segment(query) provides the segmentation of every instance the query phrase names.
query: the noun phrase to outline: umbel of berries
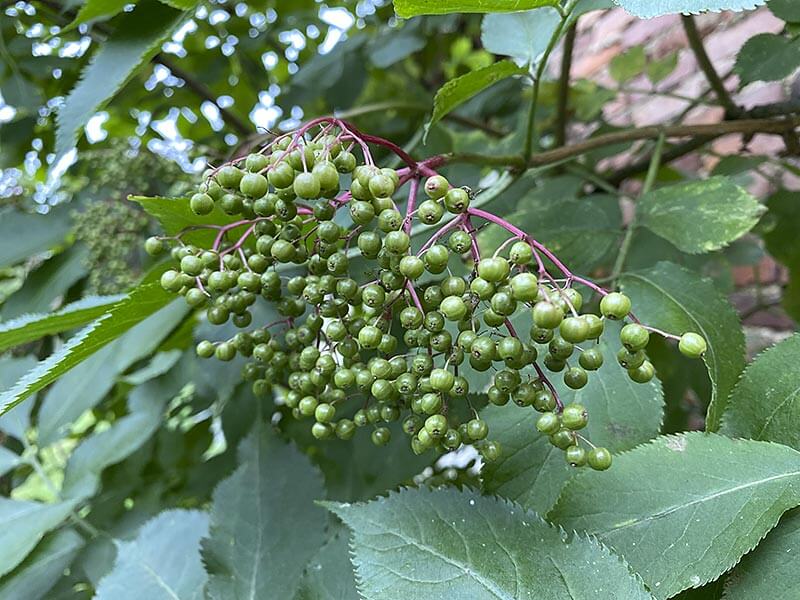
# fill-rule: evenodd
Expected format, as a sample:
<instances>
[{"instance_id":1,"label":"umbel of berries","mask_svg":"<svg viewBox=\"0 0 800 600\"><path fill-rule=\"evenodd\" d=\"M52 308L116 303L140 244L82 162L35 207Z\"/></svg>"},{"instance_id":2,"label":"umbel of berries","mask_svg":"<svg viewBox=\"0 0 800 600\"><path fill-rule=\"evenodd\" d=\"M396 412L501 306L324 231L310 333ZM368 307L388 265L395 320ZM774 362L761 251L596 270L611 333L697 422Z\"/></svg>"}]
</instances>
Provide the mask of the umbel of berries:
<instances>
[{"instance_id":1,"label":"umbel of berries","mask_svg":"<svg viewBox=\"0 0 800 600\"><path fill-rule=\"evenodd\" d=\"M434 170L440 159L417 162L389 141L359 133L349 122L323 117L274 140L258 152L206 172L189 205L199 222L170 237L149 238L144 247L153 255L170 249L175 266L161 277L162 287L181 296L215 326L231 322L239 331L229 340L198 343L198 355L229 362L239 355L247 359L243 372L258 397L272 396L285 414L306 423L315 438L349 440L363 428L376 446L386 445L401 430L414 453L447 452L472 444L488 462L502 456L502 448L471 403L470 394L485 393L489 403L530 412L530 436L545 435L572 466L606 470L613 460L607 448L595 447L585 435L592 404L563 403L551 381L559 376L570 389L583 389L599 369L621 368L633 382L646 383L656 375L645 349L652 333L676 339L685 356L701 357L707 345L698 333L668 334L642 324L634 316L630 299L622 293L608 291L573 273L542 244L501 217L472 205L471 190L453 185ZM598 342L606 337L607 320L624 321L617 341L617 364L606 364ZM491 252L479 247L475 231L485 224L505 230L509 238ZM370 145L394 151L407 166L397 169L378 166L371 155ZM256 322L253 307L267 302L280 317L271 322ZM584 309L593 296L599 297L599 312Z\"/></svg>"}]
</instances>

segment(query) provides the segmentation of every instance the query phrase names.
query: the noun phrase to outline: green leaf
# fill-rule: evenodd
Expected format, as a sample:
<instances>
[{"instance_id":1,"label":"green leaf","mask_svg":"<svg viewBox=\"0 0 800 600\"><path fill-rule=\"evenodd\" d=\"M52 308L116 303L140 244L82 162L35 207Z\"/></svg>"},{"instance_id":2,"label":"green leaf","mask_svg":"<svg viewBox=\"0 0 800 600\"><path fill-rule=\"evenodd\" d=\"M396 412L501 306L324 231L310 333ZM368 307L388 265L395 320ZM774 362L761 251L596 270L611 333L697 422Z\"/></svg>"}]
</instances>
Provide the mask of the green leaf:
<instances>
[{"instance_id":1,"label":"green leaf","mask_svg":"<svg viewBox=\"0 0 800 600\"><path fill-rule=\"evenodd\" d=\"M159 0L162 2L177 9L184 10L188 10L194 8L199 2L199 0Z\"/></svg>"},{"instance_id":2,"label":"green leaf","mask_svg":"<svg viewBox=\"0 0 800 600\"><path fill-rule=\"evenodd\" d=\"M775 16L785 21L792 23L796 23L800 22L800 5L794 0L770 0L768 7Z\"/></svg>"},{"instance_id":3,"label":"green leaf","mask_svg":"<svg viewBox=\"0 0 800 600\"><path fill-rule=\"evenodd\" d=\"M108 345L102 348L59 379L48 391L43 400L38 412L38 440L41 445L50 445L69 434L69 427L86 411L97 405L113 387L120 375L136 362L152 354L163 340L184 318L188 309L184 302L174 302L167 307L148 317Z\"/></svg>"},{"instance_id":4,"label":"green leaf","mask_svg":"<svg viewBox=\"0 0 800 600\"><path fill-rule=\"evenodd\" d=\"M294 600L360 600L356 589L355 578L349 556L349 538L348 531L343 526L339 526L308 564L300 582L299 590Z\"/></svg>"},{"instance_id":5,"label":"green leaf","mask_svg":"<svg viewBox=\"0 0 800 600\"><path fill-rule=\"evenodd\" d=\"M624 9L634 15L643 18L650 18L668 14L676 14L680 13L691 14L697 14L708 11L717 12L725 10L737 11L754 9L765 4L767 0L614 0Z\"/></svg>"},{"instance_id":6,"label":"green leaf","mask_svg":"<svg viewBox=\"0 0 800 600\"><path fill-rule=\"evenodd\" d=\"M84 546L84 539L72 529L61 529L44 537L34 550L19 566L0 581L0 596L5 600L38 600L44 597L63 575L65 570L71 565L78 552Z\"/></svg>"},{"instance_id":7,"label":"green leaf","mask_svg":"<svg viewBox=\"0 0 800 600\"><path fill-rule=\"evenodd\" d=\"M138 0L87 0L73 20L64 28L64 32L69 31L84 23L102 19L108 19L120 13L126 5L135 4Z\"/></svg>"},{"instance_id":8,"label":"green leaf","mask_svg":"<svg viewBox=\"0 0 800 600\"><path fill-rule=\"evenodd\" d=\"M706 180L681 183L658 189L643 196L638 203L637 214L640 223L685 252L695 254L720 249L749 231L758 221L766 209L751 195L726 177L713 177Z\"/></svg>"},{"instance_id":9,"label":"green leaf","mask_svg":"<svg viewBox=\"0 0 800 600\"><path fill-rule=\"evenodd\" d=\"M0 357L0 391L10 388L15 382L36 365L36 358L29 355L19 358L7 357ZM24 438L25 433L30 425L30 413L33 407L33 398L23 403L10 413L0 416L0 430L20 440Z\"/></svg>"},{"instance_id":10,"label":"green leaf","mask_svg":"<svg viewBox=\"0 0 800 600\"><path fill-rule=\"evenodd\" d=\"M660 59L652 59L645 65L645 72L652 83L657 84L666 79L669 75L673 73L677 66L678 62L678 52L671 52Z\"/></svg>"},{"instance_id":11,"label":"green leaf","mask_svg":"<svg viewBox=\"0 0 800 600\"><path fill-rule=\"evenodd\" d=\"M559 13L553 7L525 12L515 12L508 14L488 14L483 18L481 26L481 40L484 48L492 53L512 57L520 64L527 65L534 64L540 57L546 48L561 19Z\"/></svg>"},{"instance_id":12,"label":"green leaf","mask_svg":"<svg viewBox=\"0 0 800 600\"><path fill-rule=\"evenodd\" d=\"M618 83L624 83L640 75L644 72L648 62L643 46L633 46L624 52L614 57L609 64L609 73Z\"/></svg>"},{"instance_id":13,"label":"green leaf","mask_svg":"<svg viewBox=\"0 0 800 600\"><path fill-rule=\"evenodd\" d=\"M0 415L4 414L27 397L46 386L152 314L156 312L174 300L174 295L164 291L158 283L149 283L136 288L129 293L126 299L118 303L101 319L85 328L19 380L15 386L0 395Z\"/></svg>"},{"instance_id":14,"label":"green leaf","mask_svg":"<svg viewBox=\"0 0 800 600\"><path fill-rule=\"evenodd\" d=\"M434 101L434 107L432 117L426 125L426 132L446 115L460 105L499 81L515 75L524 74L525 70L518 67L510 60L503 60L484 68L473 71L449 81L437 91Z\"/></svg>"},{"instance_id":15,"label":"green leaf","mask_svg":"<svg viewBox=\"0 0 800 600\"><path fill-rule=\"evenodd\" d=\"M70 304L55 312L48 314L28 314L0 324L0 352L41 338L48 335L52 335L73 329L99 318L124 299L125 295L95 296L85 298Z\"/></svg>"},{"instance_id":16,"label":"green leaf","mask_svg":"<svg viewBox=\"0 0 800 600\"><path fill-rule=\"evenodd\" d=\"M800 372L797 367L800 356L800 334L796 334L763 352L748 366L734 388L722 421L721 432L734 437L777 442L800 450Z\"/></svg>"},{"instance_id":17,"label":"green leaf","mask_svg":"<svg viewBox=\"0 0 800 600\"><path fill-rule=\"evenodd\" d=\"M135 540L128 542L119 542L117 557L112 572L103 578L98 585L94 599L99 600L200 600L204 599L203 590L207 577L202 564L199 550L201 538L207 534L209 517L205 512L190 510L168 510L146 523L140 530Z\"/></svg>"},{"instance_id":18,"label":"green leaf","mask_svg":"<svg viewBox=\"0 0 800 600\"><path fill-rule=\"evenodd\" d=\"M180 359L183 351L176 349L166 351L157 353L146 366L122 378L122 382L132 386L139 386L168 372Z\"/></svg>"},{"instance_id":19,"label":"green leaf","mask_svg":"<svg viewBox=\"0 0 800 600\"><path fill-rule=\"evenodd\" d=\"M71 512L75 506L75 502L65 502L50 504L12 500L4 497L0 497L0 576L6 575L21 563L46 533L59 525Z\"/></svg>"},{"instance_id":20,"label":"green leaf","mask_svg":"<svg viewBox=\"0 0 800 600\"><path fill-rule=\"evenodd\" d=\"M568 483L549 518L567 528L595 535L623 555L658 598L666 598L686 588L695 587L717 578L754 547L777 522L783 512L800 504L800 453L784 446L764 442L733 440L718 435L696 432L665 437L618 456L608 472L584 472Z\"/></svg>"},{"instance_id":21,"label":"green leaf","mask_svg":"<svg viewBox=\"0 0 800 600\"><path fill-rule=\"evenodd\" d=\"M106 467L120 462L137 450L146 442L163 422L164 407L172 397L172 391L169 386L162 385L157 382L149 382L131 391L130 400L130 413L116 421L108 428L85 439L76 449L70 457L66 467L61 495L65 498L82 500L95 494L99 486L101 473Z\"/></svg>"},{"instance_id":22,"label":"green leaf","mask_svg":"<svg viewBox=\"0 0 800 600\"><path fill-rule=\"evenodd\" d=\"M555 0L492 0L394 0L394 5L397 15L404 18L408 18L421 15L447 14L454 13L491 13L514 12L537 8L545 6L554 6L559 2Z\"/></svg>"},{"instance_id":23,"label":"green leaf","mask_svg":"<svg viewBox=\"0 0 800 600\"><path fill-rule=\"evenodd\" d=\"M780 190L767 200L768 212L767 217L771 226L766 232L762 234L768 251L771 255L789 268L790 272L790 281L783 294L782 303L787 312L796 319L800 319L800 244L796 244L797 232L800 227L800 204L797 193L786 190Z\"/></svg>"},{"instance_id":24,"label":"green leaf","mask_svg":"<svg viewBox=\"0 0 800 600\"><path fill-rule=\"evenodd\" d=\"M649 325L676 334L693 331L704 336L709 346L704 358L712 385L712 391L706 419L706 429L711 432L717 430L730 393L745 364L744 355L745 348L744 337L737 313L726 299L716 290L711 282L690 271L671 263L661 262L649 269L626 274L621 279L621 288L632 298L634 311L641 320Z\"/></svg>"},{"instance_id":25,"label":"green leaf","mask_svg":"<svg viewBox=\"0 0 800 600\"><path fill-rule=\"evenodd\" d=\"M628 600L651 597L622 561L593 539L575 535L566 540L562 531L545 523L536 514L514 504L494 497L485 497L469 490L416 488L403 490L365 504L343 504L325 503L327 507L343 520L353 531L353 560L356 570L359 593L372 600L408 598L600 598L624 598Z\"/></svg>"},{"instance_id":26,"label":"green leaf","mask_svg":"<svg viewBox=\"0 0 800 600\"><path fill-rule=\"evenodd\" d=\"M18 466L21 462L21 457L4 446L0 446L0 476L4 475Z\"/></svg>"},{"instance_id":27,"label":"green leaf","mask_svg":"<svg viewBox=\"0 0 800 600\"><path fill-rule=\"evenodd\" d=\"M783 36L769 33L761 33L750 38L739 51L734 70L740 77L742 86L757 81L779 81L791 75L800 64L800 40L787 38Z\"/></svg>"},{"instance_id":28,"label":"green leaf","mask_svg":"<svg viewBox=\"0 0 800 600\"><path fill-rule=\"evenodd\" d=\"M325 495L321 476L305 457L294 448L271 435L260 422L242 444L239 452L240 466L233 475L221 483L214 492L209 539L203 541L203 556L209 569L208 595L215 600L225 600L231 598L265 598L269 597L292 598L296 592L304 566L320 548L324 540L325 512L313 503Z\"/></svg>"},{"instance_id":29,"label":"green leaf","mask_svg":"<svg viewBox=\"0 0 800 600\"><path fill-rule=\"evenodd\" d=\"M62 244L71 227L66 209L53 209L48 215L26 213L15 210L0 211L0 268L11 266ZM25 236L19 233L25 231Z\"/></svg>"},{"instance_id":30,"label":"green leaf","mask_svg":"<svg viewBox=\"0 0 800 600\"><path fill-rule=\"evenodd\" d=\"M188 198L149 197L139 196L130 196L130 200L141 205L145 211L159 221L166 235L173 236L186 229L200 225L228 225L239 220L223 212L219 205L215 204L214 210L207 215L201 216L196 215L191 211ZM204 247L209 247L213 242L217 234L215 229L200 229L185 232L182 237L185 243L193 244ZM236 230L242 232L247 225L242 228L231 230L229 239L235 239Z\"/></svg>"},{"instance_id":31,"label":"green leaf","mask_svg":"<svg viewBox=\"0 0 800 600\"><path fill-rule=\"evenodd\" d=\"M617 366L616 354L621 346L618 341L620 324L606 321L606 337L599 345L604 357L604 366L590 374L589 382L583 389L575 391L568 388L560 378L553 382L563 403L580 402L588 408L590 417L585 436L596 445L606 447L614 453L628 450L657 436L663 419L663 394L660 383L655 379L647 384L637 384L631 381L626 372ZM550 444L548 438L537 431L535 425L538 415L535 411L508 405L503 407L489 406L481 412L482 417L489 425L491 439L499 441L503 449L502 457L494 462L486 463L482 471L485 490L515 501L530 509L544 513L553 506L563 485L576 471L567 465L563 452Z\"/></svg>"},{"instance_id":32,"label":"green leaf","mask_svg":"<svg viewBox=\"0 0 800 600\"><path fill-rule=\"evenodd\" d=\"M729 575L726 582L724 600L749 600L765 598L772 600L794 600L800 596L800 579L796 576L800 569L800 556L797 551L800 546L800 510L796 509L785 514L778 525L755 550L745 556Z\"/></svg>"},{"instance_id":33,"label":"green leaf","mask_svg":"<svg viewBox=\"0 0 800 600\"><path fill-rule=\"evenodd\" d=\"M183 17L183 13L155 0L142 0L132 12L126 14L118 21L116 29L94 54L90 63L84 70L80 80L68 95L57 116L56 147L56 162L74 147L77 135L92 115L114 96L136 71L159 51L162 41L176 28Z\"/></svg>"},{"instance_id":34,"label":"green leaf","mask_svg":"<svg viewBox=\"0 0 800 600\"><path fill-rule=\"evenodd\" d=\"M52 309L53 302L64 295L72 285L87 275L85 263L88 253L84 246L74 246L46 261L38 268L28 275L22 287L8 298L0 310L3 320L12 319L24 314L46 312Z\"/></svg>"},{"instance_id":35,"label":"green leaf","mask_svg":"<svg viewBox=\"0 0 800 600\"><path fill-rule=\"evenodd\" d=\"M619 238L617 215L613 216L601 206L600 202L595 200L545 197L534 192L522 198L518 204L521 208L507 217L513 223L529 232L555 254L571 269L576 272L587 272L605 257L616 243ZM482 249L495 248L508 239L509 234L499 227L490 227L479 234L478 238ZM591 237L592 243L586 244L587 237ZM570 215L566 220L563 215Z\"/></svg>"},{"instance_id":36,"label":"green leaf","mask_svg":"<svg viewBox=\"0 0 800 600\"><path fill-rule=\"evenodd\" d=\"M373 38L368 48L368 56L373 65L379 68L385 69L425 47L426 43L425 37L416 28L408 24L400 30L391 30L385 35L379 35Z\"/></svg>"}]
</instances>

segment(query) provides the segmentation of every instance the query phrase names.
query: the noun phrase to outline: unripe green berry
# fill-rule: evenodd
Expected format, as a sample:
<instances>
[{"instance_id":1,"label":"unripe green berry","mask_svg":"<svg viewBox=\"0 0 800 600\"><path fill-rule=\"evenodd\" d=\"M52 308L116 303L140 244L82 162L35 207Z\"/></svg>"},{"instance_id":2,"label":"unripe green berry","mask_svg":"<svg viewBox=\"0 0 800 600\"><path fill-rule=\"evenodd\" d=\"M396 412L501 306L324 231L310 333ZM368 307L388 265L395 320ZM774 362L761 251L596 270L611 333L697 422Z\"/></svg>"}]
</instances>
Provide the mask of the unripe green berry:
<instances>
[{"instance_id":1,"label":"unripe green berry","mask_svg":"<svg viewBox=\"0 0 800 600\"><path fill-rule=\"evenodd\" d=\"M612 463L612 456L608 449L601 447L597 447L591 449L588 453L587 460L590 467L595 470L602 471L608 469Z\"/></svg>"},{"instance_id":2,"label":"unripe green berry","mask_svg":"<svg viewBox=\"0 0 800 600\"><path fill-rule=\"evenodd\" d=\"M626 317L629 313L631 309L631 300L625 295L618 292L613 292L601 298L600 307L601 312L605 317L616 320L620 320Z\"/></svg>"},{"instance_id":3,"label":"unripe green berry","mask_svg":"<svg viewBox=\"0 0 800 600\"><path fill-rule=\"evenodd\" d=\"M583 405L577 403L573 403L564 407L561 417L561 419L563 426L571 430L578 430L584 428L588 422L588 413Z\"/></svg>"},{"instance_id":4,"label":"unripe green berry","mask_svg":"<svg viewBox=\"0 0 800 600\"><path fill-rule=\"evenodd\" d=\"M707 351L707 344L705 339L699 334L692 332L687 332L681 336L678 346L681 353L690 358L699 358Z\"/></svg>"}]
</instances>

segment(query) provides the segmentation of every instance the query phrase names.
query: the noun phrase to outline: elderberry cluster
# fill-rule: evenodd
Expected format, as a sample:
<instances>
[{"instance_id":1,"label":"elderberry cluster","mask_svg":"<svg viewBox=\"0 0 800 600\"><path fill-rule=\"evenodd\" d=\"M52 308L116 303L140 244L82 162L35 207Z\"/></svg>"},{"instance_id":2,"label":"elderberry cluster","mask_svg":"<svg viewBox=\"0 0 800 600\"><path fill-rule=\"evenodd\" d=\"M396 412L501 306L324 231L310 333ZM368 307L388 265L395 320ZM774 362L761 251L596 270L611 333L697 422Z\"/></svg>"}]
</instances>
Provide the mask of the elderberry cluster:
<instances>
[{"instance_id":1,"label":"elderberry cluster","mask_svg":"<svg viewBox=\"0 0 800 600\"><path fill-rule=\"evenodd\" d=\"M257 396L276 395L295 419L308 420L315 438L351 439L359 428L368 428L376 446L390 442L389 422L400 420L414 452L458 450L463 444L473 444L487 461L501 456L500 443L489 439L489 426L470 405L470 394L486 392L491 404L530 407L541 413L534 426L564 451L569 464L603 470L611 465L610 451L594 446L579 433L588 423L588 409L576 403L564 406L549 378L560 372L567 387L580 390L604 361L597 344L608 320L631 320L621 330L618 363L636 383L650 382L655 372L644 351L651 332L664 333L640 324L630 313L631 302L623 293L610 293L568 271L543 245L501 218L472 206L470 190L453 186L426 163L415 163L390 142L360 133L343 121L323 118L274 141L263 150L206 173L199 189L189 200L193 213L218 217L213 225L196 225L171 237L149 238L145 250L158 255L174 242L171 252L179 266L162 274L161 286L184 297L189 306L205 309L208 321L219 326L231 320L241 331L225 342L201 341L196 350L201 357L229 361L238 355L251 359L243 369ZM513 236L489 257L481 254L473 219L504 227ZM407 161L408 167L396 170L374 166L368 143L389 147ZM270 323L253 323L253 306L258 300L267 301L281 317ZM602 296L598 314L581 311L585 299L573 285L582 284ZM690 332L679 339L682 352L697 357L706 349L704 339ZM438 227L418 249L412 246L413 223ZM201 246L184 241L184 236L206 228L214 241ZM405 214L398 209L394 195L408 184ZM458 261L471 268L467 277L451 274ZM525 336L518 335L512 320L526 322ZM562 271L556 278L547 271L545 259Z\"/></svg>"}]
</instances>

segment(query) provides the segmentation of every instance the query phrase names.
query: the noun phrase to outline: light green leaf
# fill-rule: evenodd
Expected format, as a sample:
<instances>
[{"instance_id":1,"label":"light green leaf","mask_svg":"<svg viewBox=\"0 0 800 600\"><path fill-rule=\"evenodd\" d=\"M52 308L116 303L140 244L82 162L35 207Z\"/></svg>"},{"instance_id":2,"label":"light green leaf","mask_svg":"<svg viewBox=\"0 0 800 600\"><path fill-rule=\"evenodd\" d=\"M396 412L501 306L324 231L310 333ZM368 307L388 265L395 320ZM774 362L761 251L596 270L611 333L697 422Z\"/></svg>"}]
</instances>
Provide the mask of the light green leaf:
<instances>
[{"instance_id":1,"label":"light green leaf","mask_svg":"<svg viewBox=\"0 0 800 600\"><path fill-rule=\"evenodd\" d=\"M800 65L800 40L787 38L783 36L770 33L761 33L750 38L739 51L734 69L740 77L742 86L757 81L779 81L791 75Z\"/></svg>"},{"instance_id":2,"label":"light green leaf","mask_svg":"<svg viewBox=\"0 0 800 600\"><path fill-rule=\"evenodd\" d=\"M695 254L720 249L749 231L758 221L765 210L752 195L726 177L713 177L706 180L681 183L658 189L643 196L638 203L637 213L640 223L685 252Z\"/></svg>"},{"instance_id":3,"label":"light green leaf","mask_svg":"<svg viewBox=\"0 0 800 600\"><path fill-rule=\"evenodd\" d=\"M300 582L300 587L294 600L359 600L360 596L356 590L355 577L349 555L349 532L345 527L340 525L308 564Z\"/></svg>"},{"instance_id":4,"label":"light green leaf","mask_svg":"<svg viewBox=\"0 0 800 600\"><path fill-rule=\"evenodd\" d=\"M21 463L21 457L4 446L0 446L0 476L4 475Z\"/></svg>"},{"instance_id":5,"label":"light green leaf","mask_svg":"<svg viewBox=\"0 0 800 600\"><path fill-rule=\"evenodd\" d=\"M777 442L800 450L800 371L797 366L800 359L800 334L796 334L765 351L749 364L733 390L725 413L722 420L721 432L734 437Z\"/></svg>"},{"instance_id":6,"label":"light green leaf","mask_svg":"<svg viewBox=\"0 0 800 600\"><path fill-rule=\"evenodd\" d=\"M176 28L184 14L156 0L142 0L133 11L120 19L114 32L102 45L93 56L89 65L84 69L81 79L68 95L57 116L56 147L56 163L76 144L76 136L92 115L114 96L136 71L159 51L162 41Z\"/></svg>"},{"instance_id":7,"label":"light green leaf","mask_svg":"<svg viewBox=\"0 0 800 600\"><path fill-rule=\"evenodd\" d=\"M648 61L643 46L633 46L624 52L614 57L609 64L609 73L618 83L624 83L644 73Z\"/></svg>"},{"instance_id":8,"label":"light green leaf","mask_svg":"<svg viewBox=\"0 0 800 600\"><path fill-rule=\"evenodd\" d=\"M559 14L553 7L544 9L506 14L488 14L483 18L481 26L481 40L484 48L492 53L512 57L520 65L531 65L537 61L545 50L561 19Z\"/></svg>"},{"instance_id":9,"label":"light green leaf","mask_svg":"<svg viewBox=\"0 0 800 600\"><path fill-rule=\"evenodd\" d=\"M673 73L677 66L678 62L678 52L671 52L660 59L651 59L647 64L645 68L648 77L652 83L657 84L666 79L669 75Z\"/></svg>"},{"instance_id":10,"label":"light green leaf","mask_svg":"<svg viewBox=\"0 0 800 600\"><path fill-rule=\"evenodd\" d=\"M60 378L48 391L43 400L38 413L38 439L41 445L48 445L66 436L72 423L86 411L97 405L113 387L120 375L136 362L150 355L185 316L188 310L185 302L174 302L167 307L148 317Z\"/></svg>"},{"instance_id":11,"label":"light green leaf","mask_svg":"<svg viewBox=\"0 0 800 600\"><path fill-rule=\"evenodd\" d=\"M87 0L71 23L64 28L64 32L69 31L84 23L102 19L108 19L120 13L126 5L134 4L139 0Z\"/></svg>"},{"instance_id":12,"label":"light green leaf","mask_svg":"<svg viewBox=\"0 0 800 600\"><path fill-rule=\"evenodd\" d=\"M794 0L770 0L768 7L773 14L783 20L792 23L800 22L800 5Z\"/></svg>"},{"instance_id":13,"label":"light green leaf","mask_svg":"<svg viewBox=\"0 0 800 600\"><path fill-rule=\"evenodd\" d=\"M71 512L75 506L75 502L65 502L50 504L12 500L4 497L0 497L0 576L6 575L21 563L46 533L60 524Z\"/></svg>"},{"instance_id":14,"label":"light green leaf","mask_svg":"<svg viewBox=\"0 0 800 600\"><path fill-rule=\"evenodd\" d=\"M497 13L522 11L547 6L555 6L559 0L394 0L395 11L399 17L407 18L422 15L459 13Z\"/></svg>"},{"instance_id":15,"label":"light green leaf","mask_svg":"<svg viewBox=\"0 0 800 600\"><path fill-rule=\"evenodd\" d=\"M188 10L194 8L199 2L199 0L159 0L174 8L184 10Z\"/></svg>"},{"instance_id":16,"label":"light green leaf","mask_svg":"<svg viewBox=\"0 0 800 600\"><path fill-rule=\"evenodd\" d=\"M130 414L119 419L109 428L90 436L81 443L70 457L67 464L61 495L65 498L82 500L95 494L99 486L101 473L106 467L118 463L141 447L163 422L164 407L172 396L172 389L157 382L149 382L131 391L130 400Z\"/></svg>"},{"instance_id":17,"label":"light green leaf","mask_svg":"<svg viewBox=\"0 0 800 600\"><path fill-rule=\"evenodd\" d=\"M597 446L603 446L615 453L630 449L657 436L663 419L663 394L660 383L655 379L647 384L635 384L617 364L616 354L621 346L618 341L620 324L606 321L606 335L599 345L604 357L604 366L590 374L589 383L579 391L569 389L560 378L553 381L563 403L578 402L586 406L591 417L584 435ZM544 513L553 506L563 485L576 470L567 466L563 452L550 444L548 438L537 431L535 425L538 414L530 408L524 409L509 405L501 407L489 406L481 412L482 417L489 425L491 439L499 441L503 449L501 458L484 466L482 473L486 490L518 502L527 508Z\"/></svg>"},{"instance_id":18,"label":"light green leaf","mask_svg":"<svg viewBox=\"0 0 800 600\"><path fill-rule=\"evenodd\" d=\"M204 596L203 590L207 577L202 564L199 550L201 538L207 534L209 517L205 512L190 510L168 510L146 523L141 529L135 540L128 542L118 542L117 556L113 570L99 582L94 599L102 600L202 600Z\"/></svg>"},{"instance_id":19,"label":"light green leaf","mask_svg":"<svg viewBox=\"0 0 800 600\"><path fill-rule=\"evenodd\" d=\"M595 535L623 555L658 598L667 598L686 588L695 587L717 578L754 547L777 522L783 512L800 504L800 453L787 447L764 442L733 440L718 435L696 432L662 438L617 457L611 469L605 472L584 472L568 483L548 518L564 527Z\"/></svg>"},{"instance_id":20,"label":"light green leaf","mask_svg":"<svg viewBox=\"0 0 800 600\"><path fill-rule=\"evenodd\" d=\"M579 536L566 537L562 531L545 523L536 514L510 502L452 488L433 490L422 488L404 490L365 504L325 504L353 530L353 561L356 569L359 592L371 600L406 598L493 598L508 600L523 598L582 599L609 598L642 599L651 597L623 562L595 540Z\"/></svg>"},{"instance_id":21,"label":"light green leaf","mask_svg":"<svg viewBox=\"0 0 800 600\"><path fill-rule=\"evenodd\" d=\"M713 386L706 421L706 430L717 431L730 393L745 364L744 353L744 337L737 314L726 298L721 295L710 281L702 278L695 273L671 263L661 262L648 270L625 274L621 279L621 287L631 298L636 316L649 325L676 334L693 331L704 336L709 346L704 359Z\"/></svg>"},{"instance_id":22,"label":"light green leaf","mask_svg":"<svg viewBox=\"0 0 800 600\"><path fill-rule=\"evenodd\" d=\"M27 276L22 287L8 298L2 305L0 312L3 320L13 319L27 313L35 313L46 312L52 309L54 301L64 295L68 289L87 274L85 264L88 253L84 246L74 246L46 261L42 265Z\"/></svg>"},{"instance_id":23,"label":"light green leaf","mask_svg":"<svg viewBox=\"0 0 800 600\"><path fill-rule=\"evenodd\" d=\"M313 503L325 495L321 475L299 451L270 434L260 422L242 444L239 452L240 466L234 474L219 485L214 493L209 538L203 541L203 555L209 571L208 596L214 600L226 600L230 598L292 598L297 590L303 568L324 543L325 512Z\"/></svg>"},{"instance_id":24,"label":"light green leaf","mask_svg":"<svg viewBox=\"0 0 800 600\"><path fill-rule=\"evenodd\" d=\"M84 539L72 529L61 529L45 537L19 566L0 581L0 598L7 600L38 600L44 597L62 576L65 570L70 566L78 552L84 546Z\"/></svg>"},{"instance_id":25,"label":"light green leaf","mask_svg":"<svg viewBox=\"0 0 800 600\"><path fill-rule=\"evenodd\" d=\"M52 335L73 329L96 319L105 314L121 301L125 299L124 295L96 296L85 298L70 304L55 312L47 314L28 314L0 324L0 352L41 338L48 335Z\"/></svg>"},{"instance_id":26,"label":"light green leaf","mask_svg":"<svg viewBox=\"0 0 800 600\"><path fill-rule=\"evenodd\" d=\"M71 223L66 210L62 208L53 210L46 215L27 213L10 209L0 212L0 268L10 266L23 261L35 255L40 254L62 244L71 227ZM25 235L19 235L20 231L25 231Z\"/></svg>"},{"instance_id":27,"label":"light green leaf","mask_svg":"<svg viewBox=\"0 0 800 600\"><path fill-rule=\"evenodd\" d=\"M191 211L188 198L147 197L141 196L130 196L130 200L141 205L146 212L158 220L167 235L172 236L188 228L200 225L226 225L239 220L223 212L219 205L215 204L214 210L207 215L201 216L196 215ZM213 229L200 229L186 232L181 238L187 243L205 247L211 246L218 232ZM230 239L235 239L235 231L243 232L244 228L231 230Z\"/></svg>"},{"instance_id":28,"label":"light green leaf","mask_svg":"<svg viewBox=\"0 0 800 600\"><path fill-rule=\"evenodd\" d=\"M174 295L164 291L158 283L149 283L140 286L131 291L125 300L118 303L101 319L85 328L19 380L15 386L0 395L0 415L4 414L27 397L46 386L149 316L173 301Z\"/></svg>"},{"instance_id":29,"label":"light green leaf","mask_svg":"<svg viewBox=\"0 0 800 600\"><path fill-rule=\"evenodd\" d=\"M0 430L18 439L22 440L30 424L30 414L33 407L33 397L19 405L15 410L0 417ZM0 390L9 389L15 382L36 365L35 357L28 355L20 358L14 358L10 356L0 357Z\"/></svg>"},{"instance_id":30,"label":"light green leaf","mask_svg":"<svg viewBox=\"0 0 800 600\"><path fill-rule=\"evenodd\" d=\"M525 74L525 69L518 68L511 60L503 60L484 68L473 71L449 81L438 90L434 99L434 107L432 117L426 125L426 134L429 129L458 106L470 99L482 91L499 81L515 75Z\"/></svg>"},{"instance_id":31,"label":"light green leaf","mask_svg":"<svg viewBox=\"0 0 800 600\"><path fill-rule=\"evenodd\" d=\"M122 382L132 386L139 386L168 372L180 359L183 351L176 349L166 351L157 353L146 366L122 378Z\"/></svg>"},{"instance_id":32,"label":"light green leaf","mask_svg":"<svg viewBox=\"0 0 800 600\"><path fill-rule=\"evenodd\" d=\"M725 588L724 600L752 600L756 599L783 600L795 600L800 597L800 579L796 576L800 569L800 510L796 509L786 513L778 525L755 550L745 556L727 577Z\"/></svg>"},{"instance_id":33,"label":"light green leaf","mask_svg":"<svg viewBox=\"0 0 800 600\"><path fill-rule=\"evenodd\" d=\"M621 6L633 15L644 18L650 18L668 14L676 14L680 13L697 14L708 11L717 12L725 10L737 11L754 9L765 4L767 0L614 0Z\"/></svg>"},{"instance_id":34,"label":"light green leaf","mask_svg":"<svg viewBox=\"0 0 800 600\"><path fill-rule=\"evenodd\" d=\"M373 38L368 48L368 56L374 66L384 69L402 60L426 46L425 36L415 27L407 24L402 29L389 31L384 35L379 35Z\"/></svg>"}]
</instances>

